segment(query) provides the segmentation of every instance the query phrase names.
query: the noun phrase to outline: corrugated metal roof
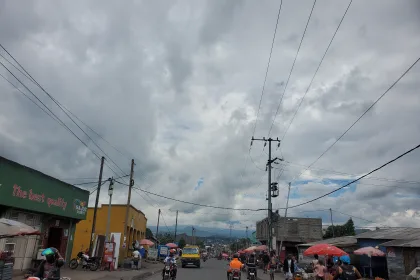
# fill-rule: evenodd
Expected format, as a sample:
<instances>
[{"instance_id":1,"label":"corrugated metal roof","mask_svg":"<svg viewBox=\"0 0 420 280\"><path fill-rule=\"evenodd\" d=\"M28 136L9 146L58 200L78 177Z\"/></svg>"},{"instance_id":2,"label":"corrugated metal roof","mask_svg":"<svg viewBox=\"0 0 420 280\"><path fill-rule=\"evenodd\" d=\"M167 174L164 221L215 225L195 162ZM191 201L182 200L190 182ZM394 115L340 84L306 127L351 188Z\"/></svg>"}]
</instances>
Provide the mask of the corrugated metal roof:
<instances>
[{"instance_id":1,"label":"corrugated metal roof","mask_svg":"<svg viewBox=\"0 0 420 280\"><path fill-rule=\"evenodd\" d=\"M318 244L322 244L326 243L334 246L341 247L347 247L352 246L357 244L357 239L353 236L343 236L345 237L340 237L328 239L323 240L309 243L304 244L300 244L297 246L302 247L308 247L313 246Z\"/></svg>"},{"instance_id":2,"label":"corrugated metal roof","mask_svg":"<svg viewBox=\"0 0 420 280\"><path fill-rule=\"evenodd\" d=\"M401 239L411 240L418 239L420 236L420 228L389 228L387 229L380 229L378 230L365 232L355 236L355 238L360 239L375 239L392 240L396 239L397 240L403 240Z\"/></svg>"},{"instance_id":3,"label":"corrugated metal roof","mask_svg":"<svg viewBox=\"0 0 420 280\"><path fill-rule=\"evenodd\" d=\"M395 240L383 243L384 244L380 244L380 246L389 247L420 247L420 239L416 239L412 240L402 239L404 240Z\"/></svg>"}]
</instances>

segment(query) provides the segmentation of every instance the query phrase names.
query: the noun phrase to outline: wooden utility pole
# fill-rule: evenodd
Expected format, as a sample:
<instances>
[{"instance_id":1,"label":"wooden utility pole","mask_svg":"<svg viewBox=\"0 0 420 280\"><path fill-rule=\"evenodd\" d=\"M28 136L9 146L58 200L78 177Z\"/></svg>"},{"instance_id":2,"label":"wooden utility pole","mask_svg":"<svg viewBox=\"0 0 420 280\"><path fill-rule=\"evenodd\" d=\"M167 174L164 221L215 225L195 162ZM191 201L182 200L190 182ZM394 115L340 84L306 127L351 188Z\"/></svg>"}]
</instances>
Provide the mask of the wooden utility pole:
<instances>
[{"instance_id":1,"label":"wooden utility pole","mask_svg":"<svg viewBox=\"0 0 420 280\"><path fill-rule=\"evenodd\" d=\"M329 211L330 209L330 213L332 228L333 238L335 238L335 233L333 221L332 210L330 207Z\"/></svg>"},{"instance_id":2,"label":"wooden utility pole","mask_svg":"<svg viewBox=\"0 0 420 280\"><path fill-rule=\"evenodd\" d=\"M101 161L100 171L99 175L96 199L95 202L95 206L93 216L91 234L90 239L89 252L89 256L92 256L93 244L94 237L96 224L96 219L97 211L99 200L100 192L102 181L103 168L105 159L106 158L102 156Z\"/></svg>"},{"instance_id":3,"label":"wooden utility pole","mask_svg":"<svg viewBox=\"0 0 420 280\"><path fill-rule=\"evenodd\" d=\"M174 242L176 242L177 230L178 216L178 209L176 212L176 222L175 229L174 238Z\"/></svg>"},{"instance_id":4,"label":"wooden utility pole","mask_svg":"<svg viewBox=\"0 0 420 280\"><path fill-rule=\"evenodd\" d=\"M127 256L128 248L129 244L128 243L127 233L128 229L127 230L128 226L129 212L131 201L131 194L132 188L134 184L134 178L133 180L134 172L134 168L135 162L134 164L134 159L132 159L131 164L130 178L129 187L128 197L127 201L125 219L123 241L125 243L125 247L124 251L125 253L123 257L125 257Z\"/></svg>"}]
</instances>

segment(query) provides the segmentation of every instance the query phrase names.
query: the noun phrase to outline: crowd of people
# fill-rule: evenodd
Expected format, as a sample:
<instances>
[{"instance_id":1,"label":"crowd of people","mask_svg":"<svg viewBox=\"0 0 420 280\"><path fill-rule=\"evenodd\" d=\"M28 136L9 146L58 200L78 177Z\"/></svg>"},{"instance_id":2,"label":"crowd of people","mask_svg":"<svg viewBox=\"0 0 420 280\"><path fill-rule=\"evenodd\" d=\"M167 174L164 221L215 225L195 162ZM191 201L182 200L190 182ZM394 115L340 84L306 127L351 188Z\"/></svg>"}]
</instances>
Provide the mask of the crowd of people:
<instances>
[{"instance_id":1,"label":"crowd of people","mask_svg":"<svg viewBox=\"0 0 420 280\"><path fill-rule=\"evenodd\" d=\"M247 269L247 277L249 280L249 273L252 269L256 276L257 272L256 267L259 266L263 268L263 273L267 273L267 270L271 269L278 270L281 268L286 280L293 279L296 272L304 272L304 270L298 266L298 262L295 256L291 254L287 255L284 261L280 265L280 259L273 250L270 254L267 252L260 252L262 253L253 252L246 254L234 254L229 266L227 273L228 279L230 274L233 270L240 270L246 267ZM319 259L318 255L314 255L314 258L310 265L311 272L310 274L317 280L352 280L361 279L362 277L360 273L355 266L351 265L349 256L335 257L327 257L325 261Z\"/></svg>"}]
</instances>

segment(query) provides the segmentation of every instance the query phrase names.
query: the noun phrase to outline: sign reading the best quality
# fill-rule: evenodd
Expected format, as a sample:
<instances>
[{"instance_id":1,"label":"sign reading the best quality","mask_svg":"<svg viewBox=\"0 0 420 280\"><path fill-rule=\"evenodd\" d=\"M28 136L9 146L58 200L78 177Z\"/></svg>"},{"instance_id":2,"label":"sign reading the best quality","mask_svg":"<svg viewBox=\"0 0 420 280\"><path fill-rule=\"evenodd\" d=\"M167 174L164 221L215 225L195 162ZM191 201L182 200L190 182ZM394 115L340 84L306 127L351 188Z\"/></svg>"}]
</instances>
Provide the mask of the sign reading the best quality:
<instances>
[{"instance_id":1,"label":"sign reading the best quality","mask_svg":"<svg viewBox=\"0 0 420 280\"><path fill-rule=\"evenodd\" d=\"M89 198L89 192L68 184L37 171L0 157L0 205L14 207L37 212L83 220L86 218L87 210L87 202Z\"/></svg>"},{"instance_id":2,"label":"sign reading the best quality","mask_svg":"<svg viewBox=\"0 0 420 280\"><path fill-rule=\"evenodd\" d=\"M46 197L44 193L40 194L38 194L34 193L31 188L29 191L24 190L19 186L16 183L13 187L13 196L22 199L27 199L40 203L47 203L48 207L57 207L62 208L65 212L67 205L67 203L63 198L59 197L55 199L54 198Z\"/></svg>"}]
</instances>

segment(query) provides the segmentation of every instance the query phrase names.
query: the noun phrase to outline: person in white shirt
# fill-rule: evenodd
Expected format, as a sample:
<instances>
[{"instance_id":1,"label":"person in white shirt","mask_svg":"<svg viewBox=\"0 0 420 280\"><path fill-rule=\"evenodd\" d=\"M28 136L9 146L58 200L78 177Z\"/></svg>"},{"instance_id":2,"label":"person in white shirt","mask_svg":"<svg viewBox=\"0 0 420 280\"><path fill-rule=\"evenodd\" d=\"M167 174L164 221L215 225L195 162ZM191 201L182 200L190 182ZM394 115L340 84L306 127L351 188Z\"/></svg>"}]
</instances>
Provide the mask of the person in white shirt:
<instances>
[{"instance_id":1,"label":"person in white shirt","mask_svg":"<svg viewBox=\"0 0 420 280\"><path fill-rule=\"evenodd\" d=\"M174 280L175 278L176 280L177 271L176 260L173 252L169 252L171 253L164 259L164 264L167 265L171 265L173 266L172 271ZM164 274L164 270L163 268L162 275L163 276Z\"/></svg>"},{"instance_id":2,"label":"person in white shirt","mask_svg":"<svg viewBox=\"0 0 420 280\"><path fill-rule=\"evenodd\" d=\"M135 269L140 269L141 267L141 256L138 250L134 250L132 254L132 268Z\"/></svg>"}]
</instances>

